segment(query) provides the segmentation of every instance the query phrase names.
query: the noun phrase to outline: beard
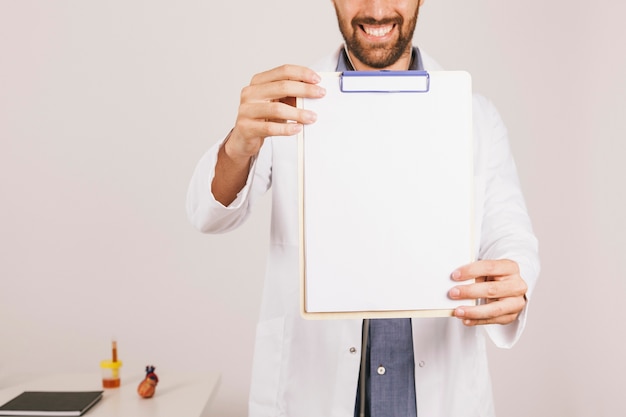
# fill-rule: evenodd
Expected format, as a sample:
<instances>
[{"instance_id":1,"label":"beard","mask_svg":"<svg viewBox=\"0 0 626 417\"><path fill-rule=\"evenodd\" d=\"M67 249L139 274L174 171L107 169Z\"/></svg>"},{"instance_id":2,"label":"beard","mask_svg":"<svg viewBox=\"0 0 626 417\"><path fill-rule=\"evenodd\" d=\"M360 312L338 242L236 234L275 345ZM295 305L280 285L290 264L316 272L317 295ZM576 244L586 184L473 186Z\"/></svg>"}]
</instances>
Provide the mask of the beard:
<instances>
[{"instance_id":1,"label":"beard","mask_svg":"<svg viewBox=\"0 0 626 417\"><path fill-rule=\"evenodd\" d=\"M408 50L411 44L416 25L419 10L419 6L417 6L414 14L406 23L403 17L399 15L381 20L377 20L370 17L356 17L349 22L342 18L338 10L336 10L340 31L345 41L348 50L362 63L372 68L381 69L391 66ZM379 44L371 44L358 35L364 25L381 25L394 24L398 30L398 35L397 40Z\"/></svg>"}]
</instances>

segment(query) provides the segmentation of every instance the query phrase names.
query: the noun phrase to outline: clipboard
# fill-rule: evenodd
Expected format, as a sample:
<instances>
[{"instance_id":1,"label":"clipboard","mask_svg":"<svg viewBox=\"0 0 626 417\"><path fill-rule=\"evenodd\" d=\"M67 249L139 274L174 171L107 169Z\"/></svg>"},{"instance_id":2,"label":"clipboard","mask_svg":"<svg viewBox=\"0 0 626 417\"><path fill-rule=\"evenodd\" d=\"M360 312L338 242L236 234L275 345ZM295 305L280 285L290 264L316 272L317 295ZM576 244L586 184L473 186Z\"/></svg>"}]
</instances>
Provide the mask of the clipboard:
<instances>
[{"instance_id":1,"label":"clipboard","mask_svg":"<svg viewBox=\"0 0 626 417\"><path fill-rule=\"evenodd\" d=\"M382 318L403 317L450 317L455 307L468 302L448 299L447 292L456 284L449 277L453 270L474 260L472 91L470 74L463 71L373 71L367 72L319 73L327 93L323 99L299 99L296 106L317 112L317 122L304 127L298 138L301 314L306 319Z\"/></svg>"}]
</instances>

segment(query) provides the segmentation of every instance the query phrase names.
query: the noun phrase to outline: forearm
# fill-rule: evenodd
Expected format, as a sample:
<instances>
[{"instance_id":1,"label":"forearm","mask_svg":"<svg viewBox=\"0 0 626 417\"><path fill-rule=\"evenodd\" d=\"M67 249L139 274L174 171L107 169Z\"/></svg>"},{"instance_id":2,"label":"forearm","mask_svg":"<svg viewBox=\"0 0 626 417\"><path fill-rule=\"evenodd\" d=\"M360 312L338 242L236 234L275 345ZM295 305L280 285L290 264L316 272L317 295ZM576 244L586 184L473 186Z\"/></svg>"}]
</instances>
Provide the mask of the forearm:
<instances>
[{"instance_id":1,"label":"forearm","mask_svg":"<svg viewBox=\"0 0 626 417\"><path fill-rule=\"evenodd\" d=\"M227 152L227 141L219 148L217 162L215 168L215 175L211 184L211 191L215 199L223 205L228 207L236 198L238 193L242 190L246 183L249 173L252 158L234 158Z\"/></svg>"},{"instance_id":2,"label":"forearm","mask_svg":"<svg viewBox=\"0 0 626 417\"><path fill-rule=\"evenodd\" d=\"M235 199L227 206L216 199L212 191L212 185L216 176L219 151L224 146L224 141L214 145L205 153L196 166L188 189L186 207L188 217L191 223L199 230L205 233L223 233L234 229L245 221L256 198L268 190L271 184L271 158L272 152L271 141L267 141L265 146L251 161L245 171L244 185L235 192Z\"/></svg>"}]
</instances>

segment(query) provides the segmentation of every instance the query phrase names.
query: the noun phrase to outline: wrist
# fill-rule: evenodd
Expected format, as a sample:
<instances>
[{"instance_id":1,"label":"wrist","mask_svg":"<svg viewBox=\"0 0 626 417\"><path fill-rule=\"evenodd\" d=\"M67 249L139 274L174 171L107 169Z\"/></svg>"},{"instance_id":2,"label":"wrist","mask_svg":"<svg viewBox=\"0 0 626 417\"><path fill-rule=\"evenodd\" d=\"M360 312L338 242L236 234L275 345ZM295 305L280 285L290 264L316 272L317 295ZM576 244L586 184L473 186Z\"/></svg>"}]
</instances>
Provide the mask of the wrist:
<instances>
[{"instance_id":1,"label":"wrist","mask_svg":"<svg viewBox=\"0 0 626 417\"><path fill-rule=\"evenodd\" d=\"M225 158L232 164L238 166L249 166L252 156L246 153L242 153L237 150L236 141L232 139L233 135L234 129L229 132L229 133L221 147L220 151Z\"/></svg>"}]
</instances>

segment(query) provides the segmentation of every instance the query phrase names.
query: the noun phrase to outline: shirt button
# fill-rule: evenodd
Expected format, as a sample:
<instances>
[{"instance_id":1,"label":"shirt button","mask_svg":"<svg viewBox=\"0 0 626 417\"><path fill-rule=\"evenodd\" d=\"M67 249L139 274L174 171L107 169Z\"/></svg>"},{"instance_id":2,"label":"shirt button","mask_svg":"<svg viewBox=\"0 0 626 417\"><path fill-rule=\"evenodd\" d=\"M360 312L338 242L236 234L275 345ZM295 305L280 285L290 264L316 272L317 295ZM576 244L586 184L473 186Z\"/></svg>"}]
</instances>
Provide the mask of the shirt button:
<instances>
[{"instance_id":1,"label":"shirt button","mask_svg":"<svg viewBox=\"0 0 626 417\"><path fill-rule=\"evenodd\" d=\"M384 375L386 371L386 370L383 366L379 366L377 369L377 373L380 375Z\"/></svg>"},{"instance_id":2,"label":"shirt button","mask_svg":"<svg viewBox=\"0 0 626 417\"><path fill-rule=\"evenodd\" d=\"M420 361L418 365L421 369L422 368L427 364L423 361Z\"/></svg>"},{"instance_id":3,"label":"shirt button","mask_svg":"<svg viewBox=\"0 0 626 417\"><path fill-rule=\"evenodd\" d=\"M351 354L355 354L357 351L358 350L354 347L351 347L349 350L349 351Z\"/></svg>"}]
</instances>

